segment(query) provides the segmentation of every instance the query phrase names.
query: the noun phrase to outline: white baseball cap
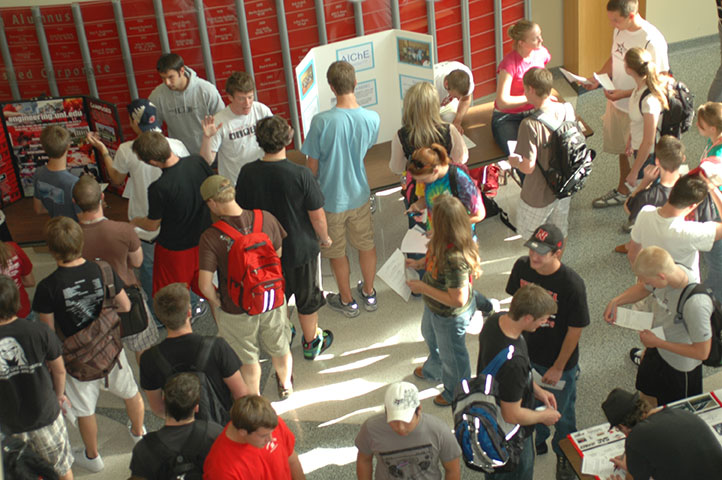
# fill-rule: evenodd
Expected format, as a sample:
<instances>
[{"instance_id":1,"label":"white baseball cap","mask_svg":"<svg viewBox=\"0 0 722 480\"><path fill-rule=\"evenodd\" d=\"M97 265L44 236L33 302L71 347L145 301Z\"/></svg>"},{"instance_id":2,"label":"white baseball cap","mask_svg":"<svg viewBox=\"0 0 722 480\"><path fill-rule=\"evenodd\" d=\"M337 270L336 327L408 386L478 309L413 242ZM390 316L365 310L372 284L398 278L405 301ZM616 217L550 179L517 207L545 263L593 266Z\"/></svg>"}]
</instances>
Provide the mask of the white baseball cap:
<instances>
[{"instance_id":1,"label":"white baseball cap","mask_svg":"<svg viewBox=\"0 0 722 480\"><path fill-rule=\"evenodd\" d=\"M385 403L387 422L398 421L407 422L411 421L418 406L420 405L417 387L411 383L405 382L398 382L389 386L385 396Z\"/></svg>"}]
</instances>

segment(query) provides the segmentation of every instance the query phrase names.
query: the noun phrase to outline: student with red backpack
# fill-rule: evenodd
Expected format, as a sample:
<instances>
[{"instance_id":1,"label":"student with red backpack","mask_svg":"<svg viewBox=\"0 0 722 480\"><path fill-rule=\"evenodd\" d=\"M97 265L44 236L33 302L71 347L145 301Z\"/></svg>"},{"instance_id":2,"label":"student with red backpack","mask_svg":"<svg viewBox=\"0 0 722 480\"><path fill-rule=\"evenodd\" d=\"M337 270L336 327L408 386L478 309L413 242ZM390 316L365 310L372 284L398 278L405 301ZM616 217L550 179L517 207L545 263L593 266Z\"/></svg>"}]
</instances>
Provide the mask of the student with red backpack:
<instances>
[{"instance_id":1,"label":"student with red backpack","mask_svg":"<svg viewBox=\"0 0 722 480\"><path fill-rule=\"evenodd\" d=\"M271 213L260 210L243 210L235 200L236 192L230 180L220 175L214 175L205 179L200 188L201 195L211 212L221 219L202 233L199 246L199 286L203 294L216 309L216 317L220 335L231 345L242 361L241 373L252 394L260 394L261 368L259 362L259 343L270 356L275 370L279 398L286 399L292 392L292 359L290 351L290 328L288 323L280 256L283 238L288 234ZM212 282L215 272L218 272L218 291Z\"/></svg>"}]
</instances>

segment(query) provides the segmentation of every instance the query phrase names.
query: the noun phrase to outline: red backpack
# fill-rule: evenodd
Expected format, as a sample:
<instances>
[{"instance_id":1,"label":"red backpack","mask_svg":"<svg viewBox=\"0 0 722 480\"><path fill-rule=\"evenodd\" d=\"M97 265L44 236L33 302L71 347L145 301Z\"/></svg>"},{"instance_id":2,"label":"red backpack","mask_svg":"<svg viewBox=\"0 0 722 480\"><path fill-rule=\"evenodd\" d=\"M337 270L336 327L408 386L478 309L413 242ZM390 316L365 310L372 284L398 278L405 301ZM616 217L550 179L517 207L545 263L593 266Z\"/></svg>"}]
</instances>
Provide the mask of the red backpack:
<instances>
[{"instance_id":1,"label":"red backpack","mask_svg":"<svg viewBox=\"0 0 722 480\"><path fill-rule=\"evenodd\" d=\"M267 234L262 231L263 215L261 210L253 210L253 226L251 232L244 234L228 223L221 220L212 225L232 239L232 243L228 253L228 292L234 304L240 307L249 315L256 315L275 309L283 304L284 298L285 281L282 274L281 262Z\"/></svg>"}]
</instances>

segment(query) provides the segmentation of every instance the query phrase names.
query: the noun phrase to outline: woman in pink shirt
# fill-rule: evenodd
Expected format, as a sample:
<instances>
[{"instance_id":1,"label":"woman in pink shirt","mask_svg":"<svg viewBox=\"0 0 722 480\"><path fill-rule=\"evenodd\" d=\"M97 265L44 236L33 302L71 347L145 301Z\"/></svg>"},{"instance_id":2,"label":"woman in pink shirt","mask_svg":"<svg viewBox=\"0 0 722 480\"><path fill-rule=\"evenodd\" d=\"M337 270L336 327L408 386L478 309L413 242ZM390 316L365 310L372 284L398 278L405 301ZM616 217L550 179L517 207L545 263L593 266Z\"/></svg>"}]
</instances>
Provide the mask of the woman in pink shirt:
<instances>
[{"instance_id":1,"label":"woman in pink shirt","mask_svg":"<svg viewBox=\"0 0 722 480\"><path fill-rule=\"evenodd\" d=\"M528 70L535 67L544 68L551 58L547 49L542 45L543 41L540 28L537 24L527 20L521 20L509 28L508 35L513 41L512 50L504 57L497 70L498 76L496 97L492 119L492 131L495 141L506 155L510 155L507 142L511 140L516 140L520 123L528 115L533 111L533 106L528 103L524 94L523 77Z\"/></svg>"}]
</instances>

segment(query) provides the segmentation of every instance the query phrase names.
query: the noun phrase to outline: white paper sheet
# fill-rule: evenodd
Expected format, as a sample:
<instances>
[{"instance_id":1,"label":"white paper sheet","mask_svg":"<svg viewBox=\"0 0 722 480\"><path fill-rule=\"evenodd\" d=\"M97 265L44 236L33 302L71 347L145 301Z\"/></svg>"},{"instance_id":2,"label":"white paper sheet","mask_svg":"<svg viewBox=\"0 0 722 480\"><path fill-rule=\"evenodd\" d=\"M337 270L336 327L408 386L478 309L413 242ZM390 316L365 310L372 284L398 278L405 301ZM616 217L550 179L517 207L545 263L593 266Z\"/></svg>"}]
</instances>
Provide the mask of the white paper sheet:
<instances>
[{"instance_id":1,"label":"white paper sheet","mask_svg":"<svg viewBox=\"0 0 722 480\"><path fill-rule=\"evenodd\" d=\"M411 290L406 283L406 275L405 258L402 252L397 248L391 255L381 268L377 271L377 276L383 280L388 286L403 298L407 303L411 294Z\"/></svg>"},{"instance_id":2,"label":"white paper sheet","mask_svg":"<svg viewBox=\"0 0 722 480\"><path fill-rule=\"evenodd\" d=\"M510 153L510 154L514 154L516 149L517 141L515 140L508 140L507 143L508 149Z\"/></svg>"},{"instance_id":3,"label":"white paper sheet","mask_svg":"<svg viewBox=\"0 0 722 480\"><path fill-rule=\"evenodd\" d=\"M429 240L423 228L417 225L406 232L400 248L403 253L420 253L425 254L427 250L426 246Z\"/></svg>"},{"instance_id":4,"label":"white paper sheet","mask_svg":"<svg viewBox=\"0 0 722 480\"><path fill-rule=\"evenodd\" d=\"M532 369L533 378L536 383L540 386L545 389L559 390L563 390L566 383L564 380L559 380L556 385L547 384L542 381L542 375L536 369Z\"/></svg>"},{"instance_id":5,"label":"white paper sheet","mask_svg":"<svg viewBox=\"0 0 722 480\"><path fill-rule=\"evenodd\" d=\"M593 475L603 479L608 478L613 475L619 475L622 479L626 478L626 472L620 469L616 469L613 463L607 458L595 456L585 456L582 460L582 474Z\"/></svg>"},{"instance_id":6,"label":"white paper sheet","mask_svg":"<svg viewBox=\"0 0 722 480\"><path fill-rule=\"evenodd\" d=\"M464 134L462 137L466 146L469 150L477 146L469 137Z\"/></svg>"},{"instance_id":7,"label":"white paper sheet","mask_svg":"<svg viewBox=\"0 0 722 480\"><path fill-rule=\"evenodd\" d=\"M582 76L574 74L567 70L563 68L560 68L560 71L567 80L571 83L577 83L575 82L584 83L588 83L589 81L588 79Z\"/></svg>"},{"instance_id":8,"label":"white paper sheet","mask_svg":"<svg viewBox=\"0 0 722 480\"><path fill-rule=\"evenodd\" d=\"M608 74L601 74L593 73L594 77L600 84L604 90L615 90L616 88Z\"/></svg>"},{"instance_id":9,"label":"white paper sheet","mask_svg":"<svg viewBox=\"0 0 722 480\"><path fill-rule=\"evenodd\" d=\"M617 311L616 320L614 325L639 331L650 329L652 328L653 318L653 313L649 312L644 312L621 307L617 307Z\"/></svg>"}]
</instances>

